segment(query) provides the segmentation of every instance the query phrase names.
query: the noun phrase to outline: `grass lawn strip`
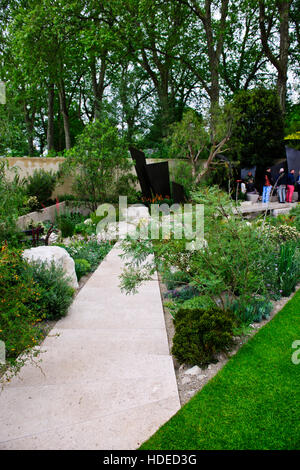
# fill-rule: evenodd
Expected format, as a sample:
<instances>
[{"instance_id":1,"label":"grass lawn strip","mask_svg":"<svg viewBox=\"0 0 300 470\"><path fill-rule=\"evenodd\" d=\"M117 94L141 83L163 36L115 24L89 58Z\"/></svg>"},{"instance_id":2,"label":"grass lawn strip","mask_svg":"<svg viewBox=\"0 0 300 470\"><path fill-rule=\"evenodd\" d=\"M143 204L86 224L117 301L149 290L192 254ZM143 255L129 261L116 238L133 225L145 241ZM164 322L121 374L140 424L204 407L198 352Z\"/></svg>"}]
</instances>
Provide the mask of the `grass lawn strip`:
<instances>
[{"instance_id":1,"label":"grass lawn strip","mask_svg":"<svg viewBox=\"0 0 300 470\"><path fill-rule=\"evenodd\" d=\"M169 421L164 425L146 442L142 445L140 449L175 450L244 449L300 449L300 365L293 364L291 358L295 350L291 348L293 342L300 339L300 291L298 291L279 313L239 350L237 354L231 358L223 369Z\"/></svg>"}]
</instances>

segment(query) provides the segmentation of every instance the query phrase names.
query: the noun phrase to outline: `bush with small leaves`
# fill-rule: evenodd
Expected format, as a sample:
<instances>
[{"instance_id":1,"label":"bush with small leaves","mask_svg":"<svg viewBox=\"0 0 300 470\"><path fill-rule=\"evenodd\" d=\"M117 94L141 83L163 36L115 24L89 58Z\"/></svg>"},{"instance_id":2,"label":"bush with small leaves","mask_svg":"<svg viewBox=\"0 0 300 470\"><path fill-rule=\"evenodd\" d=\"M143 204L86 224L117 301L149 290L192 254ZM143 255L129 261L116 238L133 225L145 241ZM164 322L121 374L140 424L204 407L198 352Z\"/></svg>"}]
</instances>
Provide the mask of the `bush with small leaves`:
<instances>
[{"instance_id":1,"label":"bush with small leaves","mask_svg":"<svg viewBox=\"0 0 300 470\"><path fill-rule=\"evenodd\" d=\"M75 269L78 281L79 279L85 275L90 272L91 272L91 265L86 259L82 259L78 258L80 259L75 259Z\"/></svg>"},{"instance_id":2,"label":"bush with small leaves","mask_svg":"<svg viewBox=\"0 0 300 470\"><path fill-rule=\"evenodd\" d=\"M233 329L235 324L233 315L228 311L216 308L208 310L202 309L179 309L175 318L175 335L173 341L172 353L180 363L203 366L216 360L216 354L227 351L233 343Z\"/></svg>"}]
</instances>

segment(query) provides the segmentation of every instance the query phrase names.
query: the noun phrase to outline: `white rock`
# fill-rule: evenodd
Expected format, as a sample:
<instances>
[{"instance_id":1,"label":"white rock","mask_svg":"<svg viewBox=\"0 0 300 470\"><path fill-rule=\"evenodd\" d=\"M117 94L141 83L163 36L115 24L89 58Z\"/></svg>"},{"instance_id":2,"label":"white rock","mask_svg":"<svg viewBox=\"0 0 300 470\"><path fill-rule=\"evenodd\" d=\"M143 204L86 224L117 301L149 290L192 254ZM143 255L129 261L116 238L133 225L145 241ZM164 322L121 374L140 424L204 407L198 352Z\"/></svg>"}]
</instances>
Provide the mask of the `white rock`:
<instances>
[{"instance_id":1,"label":"white rock","mask_svg":"<svg viewBox=\"0 0 300 470\"><path fill-rule=\"evenodd\" d=\"M184 385L190 382L191 378L192 377L187 377L189 376L185 377L182 379L182 384Z\"/></svg>"},{"instance_id":2,"label":"white rock","mask_svg":"<svg viewBox=\"0 0 300 470\"><path fill-rule=\"evenodd\" d=\"M108 240L125 239L127 235L132 236L136 233L136 229L135 225L122 221L120 222L115 222L109 223L105 229L100 231L97 235L97 240L99 241Z\"/></svg>"},{"instance_id":3,"label":"white rock","mask_svg":"<svg viewBox=\"0 0 300 470\"><path fill-rule=\"evenodd\" d=\"M61 247L55 246L41 246L33 248L24 250L23 255L22 253L23 258L30 262L40 261L50 265L53 261L56 266L61 266L66 274L69 279L70 277L70 285L74 288L78 288L78 283L76 274L75 269L75 265L74 261L65 249Z\"/></svg>"},{"instance_id":4,"label":"white rock","mask_svg":"<svg viewBox=\"0 0 300 470\"><path fill-rule=\"evenodd\" d=\"M56 243L59 237L60 236L56 233L52 232L49 237L48 242L50 245Z\"/></svg>"},{"instance_id":5,"label":"white rock","mask_svg":"<svg viewBox=\"0 0 300 470\"><path fill-rule=\"evenodd\" d=\"M197 366L195 366L191 368L186 371L185 374L190 375L197 375L201 373L201 369Z\"/></svg>"}]
</instances>

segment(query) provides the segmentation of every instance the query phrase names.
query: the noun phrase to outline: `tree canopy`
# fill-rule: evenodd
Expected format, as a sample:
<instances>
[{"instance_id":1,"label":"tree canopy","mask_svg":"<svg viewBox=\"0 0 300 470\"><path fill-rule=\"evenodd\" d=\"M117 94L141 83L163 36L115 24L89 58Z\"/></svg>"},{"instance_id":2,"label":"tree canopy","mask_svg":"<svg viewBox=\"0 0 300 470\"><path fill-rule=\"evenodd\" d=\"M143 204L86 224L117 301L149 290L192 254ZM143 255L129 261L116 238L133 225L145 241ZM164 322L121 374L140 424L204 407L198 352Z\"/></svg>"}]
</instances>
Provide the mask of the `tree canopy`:
<instances>
[{"instance_id":1,"label":"tree canopy","mask_svg":"<svg viewBox=\"0 0 300 470\"><path fill-rule=\"evenodd\" d=\"M217 133L218 107L242 90L250 90L258 87L275 88L282 111L289 114L290 105L299 101L296 90L299 85L299 21L300 4L298 0L164 0L86 0L79 2L67 0L0 0L0 79L6 83L7 103L0 106L0 154L20 155L57 154L71 148L86 125L96 119L103 121L107 119L118 126L119 132L131 143L158 148L170 131L170 126L180 120L187 109L192 108L210 120L210 134Z\"/></svg>"}]
</instances>

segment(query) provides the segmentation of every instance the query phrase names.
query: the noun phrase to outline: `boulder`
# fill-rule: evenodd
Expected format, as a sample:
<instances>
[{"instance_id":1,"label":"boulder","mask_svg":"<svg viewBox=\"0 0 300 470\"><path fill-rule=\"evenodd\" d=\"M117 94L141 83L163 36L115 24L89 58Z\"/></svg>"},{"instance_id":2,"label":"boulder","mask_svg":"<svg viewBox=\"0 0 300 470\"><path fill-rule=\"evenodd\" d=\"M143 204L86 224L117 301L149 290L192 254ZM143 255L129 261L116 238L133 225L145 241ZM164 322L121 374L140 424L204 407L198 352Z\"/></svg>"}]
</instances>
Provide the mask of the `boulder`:
<instances>
[{"instance_id":1,"label":"boulder","mask_svg":"<svg viewBox=\"0 0 300 470\"><path fill-rule=\"evenodd\" d=\"M56 266L61 266L69 279L70 279L70 285L74 288L78 288L78 283L76 274L75 269L75 265L74 261L65 249L61 247L55 246L41 246L37 247L24 250L22 255L29 263L39 261L45 263L50 264L54 262Z\"/></svg>"},{"instance_id":2,"label":"boulder","mask_svg":"<svg viewBox=\"0 0 300 470\"><path fill-rule=\"evenodd\" d=\"M120 240L124 239L129 235L133 236L136 231L136 226L130 223L126 223L125 221L120 221L122 222L113 222L108 224L105 229L101 230L97 235L97 240L99 241L112 240L120 239Z\"/></svg>"}]
</instances>

